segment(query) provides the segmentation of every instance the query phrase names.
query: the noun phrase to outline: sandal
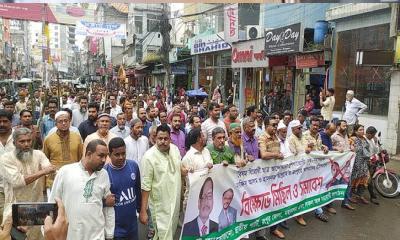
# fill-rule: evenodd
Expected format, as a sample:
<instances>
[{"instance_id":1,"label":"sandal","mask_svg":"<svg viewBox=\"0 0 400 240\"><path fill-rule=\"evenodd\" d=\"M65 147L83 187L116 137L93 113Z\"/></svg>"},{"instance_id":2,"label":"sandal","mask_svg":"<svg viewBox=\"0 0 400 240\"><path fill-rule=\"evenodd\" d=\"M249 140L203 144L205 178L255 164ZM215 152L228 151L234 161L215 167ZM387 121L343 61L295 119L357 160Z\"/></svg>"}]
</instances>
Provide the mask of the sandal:
<instances>
[{"instance_id":1,"label":"sandal","mask_svg":"<svg viewBox=\"0 0 400 240\"><path fill-rule=\"evenodd\" d=\"M328 217L323 213L319 214L314 215L317 216L315 217L322 221L324 222L328 222Z\"/></svg>"}]
</instances>

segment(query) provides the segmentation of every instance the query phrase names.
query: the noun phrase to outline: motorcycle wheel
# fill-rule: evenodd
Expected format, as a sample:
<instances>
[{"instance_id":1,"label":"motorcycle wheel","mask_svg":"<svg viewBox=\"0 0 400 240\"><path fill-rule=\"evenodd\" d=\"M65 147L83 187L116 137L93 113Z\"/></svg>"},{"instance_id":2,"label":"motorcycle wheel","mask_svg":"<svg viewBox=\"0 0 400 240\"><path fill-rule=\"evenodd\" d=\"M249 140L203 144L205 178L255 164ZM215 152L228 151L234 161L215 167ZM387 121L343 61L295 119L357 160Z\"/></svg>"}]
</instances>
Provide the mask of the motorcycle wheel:
<instances>
[{"instance_id":1,"label":"motorcycle wheel","mask_svg":"<svg viewBox=\"0 0 400 240\"><path fill-rule=\"evenodd\" d=\"M384 173L377 175L374 180L375 187L380 194L384 197L391 198L393 198L399 195L400 193L398 190L399 184L399 178L394 174L389 172L388 175L389 180L386 178L386 174Z\"/></svg>"}]
</instances>

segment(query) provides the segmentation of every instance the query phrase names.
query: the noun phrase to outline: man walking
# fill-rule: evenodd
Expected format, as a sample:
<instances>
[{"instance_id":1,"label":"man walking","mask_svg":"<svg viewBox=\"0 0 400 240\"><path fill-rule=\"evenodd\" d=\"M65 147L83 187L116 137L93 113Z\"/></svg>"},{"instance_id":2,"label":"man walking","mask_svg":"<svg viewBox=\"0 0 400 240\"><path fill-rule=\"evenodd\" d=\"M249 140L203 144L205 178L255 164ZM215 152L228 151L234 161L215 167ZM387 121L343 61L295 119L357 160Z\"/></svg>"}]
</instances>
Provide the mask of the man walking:
<instances>
[{"instance_id":1,"label":"man walking","mask_svg":"<svg viewBox=\"0 0 400 240\"><path fill-rule=\"evenodd\" d=\"M20 115L20 125L16 126L15 129L24 127L30 129L32 132L32 147L37 150L42 148L42 141L39 129L36 125L33 125L33 116L31 111L24 109L26 110L21 110Z\"/></svg>"},{"instance_id":2,"label":"man walking","mask_svg":"<svg viewBox=\"0 0 400 240\"><path fill-rule=\"evenodd\" d=\"M55 100L49 100L48 104L48 108L49 114L43 117L43 122L42 120L40 131L41 131L42 139L45 139L49 132L55 125L55 115L57 111L58 107L57 106L57 101Z\"/></svg>"},{"instance_id":3,"label":"man walking","mask_svg":"<svg viewBox=\"0 0 400 240\"><path fill-rule=\"evenodd\" d=\"M147 207L149 206L155 228L155 234L154 239L158 239L169 240L174 239L174 235L176 231L179 217L180 200L181 190L181 159L179 150L175 145L171 144L170 129L167 125L160 125L157 129L157 136L156 145L146 152L141 162L141 169L143 178L141 187L142 189L142 199L140 215L140 221L144 224L148 223Z\"/></svg>"},{"instance_id":4,"label":"man walking","mask_svg":"<svg viewBox=\"0 0 400 240\"><path fill-rule=\"evenodd\" d=\"M126 124L126 118L124 113L122 112L121 112L117 114L117 126L116 126L109 130L117 136L124 139L130 135L130 129Z\"/></svg>"},{"instance_id":5,"label":"man walking","mask_svg":"<svg viewBox=\"0 0 400 240\"><path fill-rule=\"evenodd\" d=\"M131 131L130 136L129 136L124 139L127 149L126 153L127 159L133 160L140 164L142 158L145 153L149 148L149 144L147 136L143 136L143 125L141 120L139 119L133 119L131 125Z\"/></svg>"},{"instance_id":6,"label":"man walking","mask_svg":"<svg viewBox=\"0 0 400 240\"><path fill-rule=\"evenodd\" d=\"M99 110L99 107L97 103L90 103L88 106L88 119L84 121L80 124L78 128L83 141L85 141L86 137L91 134L97 131L98 128L96 124L97 119Z\"/></svg>"},{"instance_id":7,"label":"man walking","mask_svg":"<svg viewBox=\"0 0 400 240\"><path fill-rule=\"evenodd\" d=\"M107 145L111 139L117 136L115 135L109 131L111 124L111 117L108 113L103 113L98 116L97 122L98 130L88 136L87 137L84 142L83 147L83 152L86 152L86 148L89 142L95 139L99 139L103 140Z\"/></svg>"},{"instance_id":8,"label":"man walking","mask_svg":"<svg viewBox=\"0 0 400 240\"><path fill-rule=\"evenodd\" d=\"M65 111L59 111L55 116L57 129L55 133L49 135L45 140L43 146L43 151L52 164L58 169L65 165L77 162L82 158L82 141L80 136L76 132L71 132L69 128L70 122L69 113ZM54 177L55 176L49 176L46 180L46 187L49 195Z\"/></svg>"},{"instance_id":9,"label":"man walking","mask_svg":"<svg viewBox=\"0 0 400 240\"><path fill-rule=\"evenodd\" d=\"M115 214L115 221L114 240L134 240L139 239L138 232L138 225L136 213L140 213L141 189L140 183L141 183L138 164L134 161L126 159L126 146L124 140L118 137L112 139L109 143L109 156L112 161L104 166L108 174L111 186L111 193L116 196L114 208Z\"/></svg>"},{"instance_id":10,"label":"man walking","mask_svg":"<svg viewBox=\"0 0 400 240\"><path fill-rule=\"evenodd\" d=\"M59 198L64 204L69 223L67 240L109 239L113 239L114 235L115 218L114 207L105 207L102 200L111 194L110 189L110 183L107 171L103 169L108 153L107 144L98 138L89 142L87 146L84 158L79 162L63 166L58 172L54 181L52 190L48 201L53 203L55 198Z\"/></svg>"},{"instance_id":11,"label":"man walking","mask_svg":"<svg viewBox=\"0 0 400 240\"><path fill-rule=\"evenodd\" d=\"M171 139L172 143L176 145L178 148L180 152L181 157L182 157L186 154L185 139L185 134L181 129L180 131L181 125L181 118L179 114L174 114L172 117L171 123L172 127L171 132Z\"/></svg>"},{"instance_id":12,"label":"man walking","mask_svg":"<svg viewBox=\"0 0 400 240\"><path fill-rule=\"evenodd\" d=\"M13 114L9 112L4 110L0 110L0 157L4 155L8 152L13 151L15 149L12 137L12 122ZM3 220L4 202L5 199L3 183L3 178L0 174L0 222L4 221Z\"/></svg>"},{"instance_id":13,"label":"man walking","mask_svg":"<svg viewBox=\"0 0 400 240\"><path fill-rule=\"evenodd\" d=\"M80 124L88 119L88 112L87 110L88 100L87 96L81 96L79 99L79 109L74 109L72 112L72 126L76 127L78 128Z\"/></svg>"},{"instance_id":14,"label":"man walking","mask_svg":"<svg viewBox=\"0 0 400 240\"><path fill-rule=\"evenodd\" d=\"M10 151L4 154L0 158L0 171L4 179L4 193L5 195L4 218L11 215L11 207L12 203L21 202L39 202L43 201L43 184L39 179L51 173L55 173L55 168L41 151L32 149L32 139L31 130L26 128L18 128L13 133L13 139L15 146L15 151ZM28 239L41 239L40 228L34 227L27 232Z\"/></svg>"},{"instance_id":15,"label":"man walking","mask_svg":"<svg viewBox=\"0 0 400 240\"><path fill-rule=\"evenodd\" d=\"M322 91L320 94L321 113L325 122L326 123L331 121L332 120L332 116L333 110L335 103L334 90L333 88L329 88L327 92L327 94L325 100Z\"/></svg>"}]
</instances>

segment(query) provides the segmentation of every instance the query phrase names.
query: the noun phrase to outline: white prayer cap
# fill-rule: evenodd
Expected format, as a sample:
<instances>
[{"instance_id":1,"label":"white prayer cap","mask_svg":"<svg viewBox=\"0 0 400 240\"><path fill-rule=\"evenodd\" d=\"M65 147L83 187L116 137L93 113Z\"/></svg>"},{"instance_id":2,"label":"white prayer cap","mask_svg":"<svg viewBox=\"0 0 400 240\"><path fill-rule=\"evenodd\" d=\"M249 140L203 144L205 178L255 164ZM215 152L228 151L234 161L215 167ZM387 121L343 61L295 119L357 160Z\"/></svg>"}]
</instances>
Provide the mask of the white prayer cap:
<instances>
[{"instance_id":1,"label":"white prayer cap","mask_svg":"<svg viewBox=\"0 0 400 240\"><path fill-rule=\"evenodd\" d=\"M277 129L278 130L285 128L287 128L287 127L284 123L280 121L278 124Z\"/></svg>"},{"instance_id":2,"label":"white prayer cap","mask_svg":"<svg viewBox=\"0 0 400 240\"><path fill-rule=\"evenodd\" d=\"M66 111L60 111L55 114L55 119L56 119L61 116L63 115L67 115L65 116L69 117L69 113Z\"/></svg>"},{"instance_id":3,"label":"white prayer cap","mask_svg":"<svg viewBox=\"0 0 400 240\"><path fill-rule=\"evenodd\" d=\"M354 96L354 91L352 90L348 90L346 94L346 95L350 95Z\"/></svg>"},{"instance_id":4,"label":"white prayer cap","mask_svg":"<svg viewBox=\"0 0 400 240\"><path fill-rule=\"evenodd\" d=\"M292 129L296 127L302 126L299 120L293 120L291 123L291 127Z\"/></svg>"}]
</instances>

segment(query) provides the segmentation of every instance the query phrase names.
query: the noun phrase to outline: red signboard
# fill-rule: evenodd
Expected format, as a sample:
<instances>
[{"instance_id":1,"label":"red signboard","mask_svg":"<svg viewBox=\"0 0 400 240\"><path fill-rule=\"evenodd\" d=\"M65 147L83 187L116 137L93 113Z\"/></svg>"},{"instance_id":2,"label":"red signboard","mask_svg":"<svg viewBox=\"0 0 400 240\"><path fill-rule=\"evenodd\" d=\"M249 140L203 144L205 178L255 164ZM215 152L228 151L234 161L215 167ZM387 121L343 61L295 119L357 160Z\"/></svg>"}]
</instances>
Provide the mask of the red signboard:
<instances>
[{"instance_id":1,"label":"red signboard","mask_svg":"<svg viewBox=\"0 0 400 240\"><path fill-rule=\"evenodd\" d=\"M324 53L322 52L314 52L316 53L312 53L302 54L296 55L296 68L300 69L301 68L312 68L321 66L325 65L324 57Z\"/></svg>"},{"instance_id":2,"label":"red signboard","mask_svg":"<svg viewBox=\"0 0 400 240\"><path fill-rule=\"evenodd\" d=\"M8 19L15 19L33 21L46 21L50 23L67 24L71 25L75 25L77 20L81 20L94 21L94 15L95 17L94 9L90 7L87 9L82 8L77 5L73 3L65 3L61 4L53 3L0 3L0 17Z\"/></svg>"}]
</instances>

